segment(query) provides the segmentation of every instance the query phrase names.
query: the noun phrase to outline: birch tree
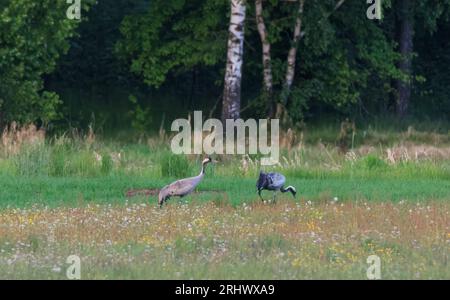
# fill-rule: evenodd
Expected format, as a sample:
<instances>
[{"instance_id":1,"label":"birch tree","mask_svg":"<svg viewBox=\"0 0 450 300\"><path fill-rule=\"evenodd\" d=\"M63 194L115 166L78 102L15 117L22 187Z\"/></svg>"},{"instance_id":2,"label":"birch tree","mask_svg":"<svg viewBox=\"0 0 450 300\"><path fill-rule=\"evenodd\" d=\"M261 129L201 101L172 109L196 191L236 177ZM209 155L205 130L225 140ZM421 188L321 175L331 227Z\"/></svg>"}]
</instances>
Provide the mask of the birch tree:
<instances>
[{"instance_id":1,"label":"birch tree","mask_svg":"<svg viewBox=\"0 0 450 300\"><path fill-rule=\"evenodd\" d=\"M298 41L300 40L301 34L302 23L302 19L304 4L305 0L299 0L299 4L297 13L295 26L294 30L294 34L290 50L289 51L287 59L287 66L285 80L285 90L289 91L292 85L295 73L296 58L298 45ZM282 99L285 101L287 99Z\"/></svg>"},{"instance_id":2,"label":"birch tree","mask_svg":"<svg viewBox=\"0 0 450 300\"><path fill-rule=\"evenodd\" d=\"M272 98L273 86L272 70L271 61L271 45L268 39L268 33L265 24L263 16L263 11L262 0L255 0L255 13L258 32L261 40L262 46L262 54L263 76L263 87L264 99L268 102L269 110L269 117L273 117L274 111L274 102Z\"/></svg>"},{"instance_id":3,"label":"birch tree","mask_svg":"<svg viewBox=\"0 0 450 300\"><path fill-rule=\"evenodd\" d=\"M297 11L294 33L290 49L289 50L287 58L287 66L284 85L281 95L281 103L278 103L277 108L276 117L280 118L286 105L291 89L294 78L295 72L296 60L298 44L301 37L302 21L303 12L305 0L299 0L299 5Z\"/></svg>"},{"instance_id":4,"label":"birch tree","mask_svg":"<svg viewBox=\"0 0 450 300\"><path fill-rule=\"evenodd\" d=\"M283 107L286 106L291 92L292 84L294 80L296 63L297 51L300 39L304 36L304 32L302 32L302 27L303 15L305 0L299 0L299 6L298 6L293 38L289 51L287 59L287 66L284 85L281 95L281 104L278 105L277 110L277 117L279 118L282 113ZM345 0L339 0L336 4L331 12L327 14L325 18L330 18L331 14L341 7Z\"/></svg>"},{"instance_id":5,"label":"birch tree","mask_svg":"<svg viewBox=\"0 0 450 300\"><path fill-rule=\"evenodd\" d=\"M298 7L296 11L295 23L293 36L286 60L287 64L285 76L281 93L281 100L277 104L273 97L273 79L271 61L271 45L268 39L268 32L264 21L263 14L262 0L255 0L255 12L257 27L262 46L262 53L264 93L264 99L267 99L269 108L269 117L271 118L275 117L280 119L289 98L295 74L296 61L298 45L300 40L304 35L302 29L303 15L305 0L285 0L285 2L298 2ZM346 0L339 0L332 11L325 17L327 18L343 4Z\"/></svg>"},{"instance_id":6,"label":"birch tree","mask_svg":"<svg viewBox=\"0 0 450 300\"><path fill-rule=\"evenodd\" d=\"M262 45L262 58L263 66L264 88L265 99L269 100L269 117L274 117L274 108L275 104L272 98L273 86L271 62L271 45L268 39L268 35L263 16L262 0L255 0L255 13L257 26ZM281 104L285 105L287 101L294 77L295 71L295 64L298 44L301 37L302 18L304 5L305 0L298 0L299 4L297 11L296 19L293 38L287 57L287 66L284 85L281 96L282 96L282 101L276 107L276 113L275 117L279 118L282 112L282 108ZM296 0L287 0L287 2L296 2Z\"/></svg>"},{"instance_id":7,"label":"birch tree","mask_svg":"<svg viewBox=\"0 0 450 300\"><path fill-rule=\"evenodd\" d=\"M245 0L230 0L231 12L229 26L228 43L227 58L224 83L223 101L222 116L222 120L239 118L240 114L242 65L243 61L244 41L244 29L246 13L246 9Z\"/></svg>"}]
</instances>

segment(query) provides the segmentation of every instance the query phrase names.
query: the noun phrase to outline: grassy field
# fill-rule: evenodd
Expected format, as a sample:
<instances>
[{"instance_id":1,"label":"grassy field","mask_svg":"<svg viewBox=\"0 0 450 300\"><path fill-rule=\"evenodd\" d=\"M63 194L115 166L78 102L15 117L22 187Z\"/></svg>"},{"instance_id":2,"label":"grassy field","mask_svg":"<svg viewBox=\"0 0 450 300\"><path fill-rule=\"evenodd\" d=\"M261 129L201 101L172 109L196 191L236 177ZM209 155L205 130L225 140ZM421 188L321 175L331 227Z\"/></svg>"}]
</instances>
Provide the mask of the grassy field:
<instances>
[{"instance_id":1,"label":"grassy field","mask_svg":"<svg viewBox=\"0 0 450 300\"><path fill-rule=\"evenodd\" d=\"M138 192L159 188L177 178L198 174L201 156L174 156L168 149L169 140L166 136L123 143L98 139L91 131L85 135L70 134L53 138L46 137L34 128L4 131L0 148L0 278L43 278L66 279L66 258L73 253L81 258L81 274L83 279L141 278L160 279L180 278L185 279L241 279L366 278L367 256L374 254L379 255L382 263L382 279L450 279L450 135L443 133L413 131L367 131L347 153L341 154L329 136L328 141L309 136L282 137L282 154L280 165L265 170L277 170L286 175L288 184L298 187L296 200L289 194L278 195L277 203L262 203L256 193L255 182L259 171L258 156L217 156L218 163L208 167L206 177L194 195L181 199L173 198L163 210L156 207L156 196ZM265 192L264 198L271 199L271 193Z\"/></svg>"},{"instance_id":2,"label":"grassy field","mask_svg":"<svg viewBox=\"0 0 450 300\"><path fill-rule=\"evenodd\" d=\"M449 204L431 202L426 205L358 202L330 203L323 202L302 204L283 200L274 205L264 205L258 202L236 207L211 203L171 205L162 210L146 203L118 205L86 205L81 207L48 209L36 208L2 211L0 274L1 278L65 278L65 259L73 253L81 257L83 278L110 279L114 278L129 279L143 278L160 279L261 279L366 278L366 258L373 253L380 256L382 263L382 276L386 279L410 278L414 279L449 278L448 255L450 237L448 233Z\"/></svg>"}]
</instances>

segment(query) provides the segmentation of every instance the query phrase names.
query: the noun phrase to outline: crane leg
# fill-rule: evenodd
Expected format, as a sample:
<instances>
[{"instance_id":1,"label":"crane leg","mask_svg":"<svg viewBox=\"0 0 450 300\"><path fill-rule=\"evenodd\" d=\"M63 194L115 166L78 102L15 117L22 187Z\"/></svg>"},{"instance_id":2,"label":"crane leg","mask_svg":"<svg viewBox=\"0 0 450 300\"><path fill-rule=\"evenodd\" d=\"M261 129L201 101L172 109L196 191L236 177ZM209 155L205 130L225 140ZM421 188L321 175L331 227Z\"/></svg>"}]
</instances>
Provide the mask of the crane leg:
<instances>
[{"instance_id":1,"label":"crane leg","mask_svg":"<svg viewBox=\"0 0 450 300\"><path fill-rule=\"evenodd\" d=\"M262 202L264 202L264 199L263 199L261 194L261 190L258 190L258 194Z\"/></svg>"}]
</instances>

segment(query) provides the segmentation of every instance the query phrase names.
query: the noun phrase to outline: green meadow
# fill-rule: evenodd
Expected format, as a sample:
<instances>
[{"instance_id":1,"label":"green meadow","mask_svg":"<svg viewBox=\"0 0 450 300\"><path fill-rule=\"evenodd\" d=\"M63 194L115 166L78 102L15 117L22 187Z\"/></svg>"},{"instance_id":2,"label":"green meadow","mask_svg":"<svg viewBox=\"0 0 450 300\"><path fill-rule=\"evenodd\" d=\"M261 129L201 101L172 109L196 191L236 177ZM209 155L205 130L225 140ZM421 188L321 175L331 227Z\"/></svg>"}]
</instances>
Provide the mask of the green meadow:
<instances>
[{"instance_id":1,"label":"green meadow","mask_svg":"<svg viewBox=\"0 0 450 300\"><path fill-rule=\"evenodd\" d=\"M62 136L44 139L31 129L22 139L17 139L18 131L9 138L4 133L0 167L0 278L35 279L66 279L67 257L74 254L80 257L82 279L367 279L367 256L378 255L382 263L382 279L450 279L448 268L450 229L450 152L447 142L437 145L430 140L425 143L408 140L404 132L392 133L389 142L374 144L372 140L361 141L343 155L331 141L310 139L306 142L288 142L282 137L280 163L272 167L260 167L258 156L214 156L216 163L207 166L205 178L191 195L183 198L172 197L162 209L157 206L157 194L160 188L174 180L198 174L202 156L172 154L168 146L171 137L163 136L127 142L117 142L97 137L92 131L83 136ZM290 194L278 194L276 203L260 200L256 192L256 179L261 169L281 172L287 177L287 184L295 186L298 192L295 198ZM272 192L263 191L264 200L272 199ZM447 135L439 135L442 142Z\"/></svg>"},{"instance_id":2,"label":"green meadow","mask_svg":"<svg viewBox=\"0 0 450 300\"><path fill-rule=\"evenodd\" d=\"M450 51L450 0L397 1L291 0L250 1L174 0L85 0L81 1L29 0L0 0L0 279L380 279L450 279ZM218 151L205 161L206 153L176 155L171 146L177 133L198 145L200 137ZM244 132L247 153L228 154L212 136L211 131L231 138L230 118L235 121L237 139ZM265 190L259 197L256 184L261 172L280 172L287 181L277 194ZM272 146L279 143L279 158L273 166L262 166L266 132ZM157 201L178 193L184 198L171 197L161 208ZM207 164L205 176L199 176L203 163ZM172 183L193 176L191 180Z\"/></svg>"},{"instance_id":3,"label":"green meadow","mask_svg":"<svg viewBox=\"0 0 450 300\"><path fill-rule=\"evenodd\" d=\"M447 142L437 145L430 140L415 142L405 132L391 133L392 138L374 143L374 137L386 135L385 131L372 133L370 139L361 141L345 154L330 140L287 141L282 135L280 163L272 167L260 167L258 156L215 156L216 163L208 165L205 178L191 195L183 198L171 198L163 208L157 206L157 193L161 187L177 179L199 174L202 156L172 154L168 146L171 137L163 136L124 142L103 139L90 132L80 135L45 138L35 128L4 134L0 163L0 278L37 279L66 279L67 257L74 254L80 257L82 264L81 276L85 279L343 279L367 279L367 256L378 255L382 262L382 279L411 279L450 278L448 270L450 228L450 152ZM260 200L256 192L256 179L261 169L281 172L287 177L287 184L297 187L297 196L278 193L276 203ZM272 192L263 191L264 200L272 199ZM442 141L447 135L438 135Z\"/></svg>"},{"instance_id":4,"label":"green meadow","mask_svg":"<svg viewBox=\"0 0 450 300\"><path fill-rule=\"evenodd\" d=\"M406 141L398 144L373 146L361 145L345 155L339 153L339 149L330 143L323 143L291 146L281 151L279 165L260 167L257 156L241 155L216 156L217 163L207 166L205 179L198 188L199 193L193 197L188 197L180 201L220 201L235 205L259 201L255 185L260 170L281 172L287 176L287 184L296 186L298 190L296 201L314 201L338 199L342 201L364 200L375 201L420 201L435 200L444 201L450 198L450 152L445 144L440 147L414 144ZM156 193L159 188L179 178L197 175L200 170L200 162L203 156L172 154L168 146L169 138L150 138L144 142L124 143L107 141L86 137L70 138L64 136L21 145L16 149L5 148L0 161L0 181L2 185L0 192L0 208L25 208L36 204L53 207L61 205L72 206L82 203L123 203L128 200L156 204ZM267 199L271 198L272 192L264 192ZM176 197L170 202L179 202ZM150 194L144 190L154 190Z\"/></svg>"},{"instance_id":5,"label":"green meadow","mask_svg":"<svg viewBox=\"0 0 450 300\"><path fill-rule=\"evenodd\" d=\"M100 178L89 178L67 177L63 178L51 177L10 177L3 175L0 179L2 186L0 193L1 203L1 208L15 207L22 208L37 205L54 207L59 206L74 206L85 203L102 204L114 203L118 204L130 201L145 202L156 205L157 201L156 196L141 194L131 197L127 197L126 192L135 189L158 189L176 179L174 178L155 179L151 177L133 176L118 176L114 175ZM336 197L343 201L359 200L378 201L421 201L434 200L445 201L450 199L450 181L442 178L435 179L417 178L378 178L368 179L355 177L351 178L337 178L333 177L319 178L289 178L289 184L299 187L296 201L309 201L332 200ZM201 194L179 200L173 197L170 202L188 202L194 199L200 201L226 201L233 205L260 201L255 189L256 179L247 177L241 178L234 178L213 176L204 180L199 188ZM263 196L269 200L272 196L272 192L263 192ZM278 195L278 197L291 198L286 195ZM213 192L208 194L208 190Z\"/></svg>"}]
</instances>

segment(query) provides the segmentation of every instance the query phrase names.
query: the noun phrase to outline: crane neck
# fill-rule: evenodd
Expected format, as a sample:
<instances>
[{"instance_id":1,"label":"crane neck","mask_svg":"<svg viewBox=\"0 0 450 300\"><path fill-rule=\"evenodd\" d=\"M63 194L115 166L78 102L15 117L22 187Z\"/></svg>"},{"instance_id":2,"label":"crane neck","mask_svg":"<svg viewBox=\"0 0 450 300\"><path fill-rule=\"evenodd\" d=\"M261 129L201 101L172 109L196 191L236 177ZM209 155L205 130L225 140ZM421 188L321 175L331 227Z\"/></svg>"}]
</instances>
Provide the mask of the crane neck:
<instances>
[{"instance_id":1,"label":"crane neck","mask_svg":"<svg viewBox=\"0 0 450 300\"><path fill-rule=\"evenodd\" d=\"M202 162L202 166L201 171L199 175L200 176L204 175L205 169L205 167L208 162L204 162L203 164Z\"/></svg>"}]
</instances>

